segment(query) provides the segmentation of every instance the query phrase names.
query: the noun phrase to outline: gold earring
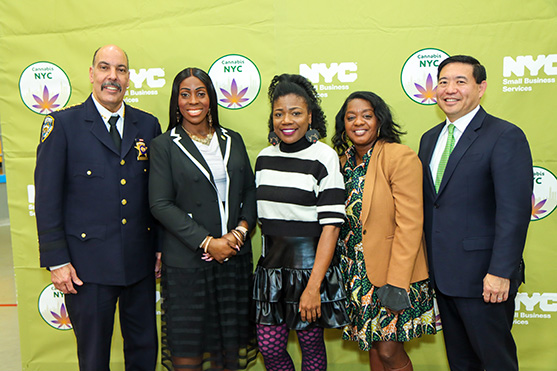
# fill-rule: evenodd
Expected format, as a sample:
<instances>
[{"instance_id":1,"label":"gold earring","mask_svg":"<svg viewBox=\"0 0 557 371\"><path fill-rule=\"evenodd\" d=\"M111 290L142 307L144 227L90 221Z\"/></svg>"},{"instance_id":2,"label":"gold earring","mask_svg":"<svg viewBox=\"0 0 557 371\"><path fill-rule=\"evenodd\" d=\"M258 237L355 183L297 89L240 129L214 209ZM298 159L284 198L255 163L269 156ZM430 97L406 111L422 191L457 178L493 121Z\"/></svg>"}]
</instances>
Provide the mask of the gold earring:
<instances>
[{"instance_id":1,"label":"gold earring","mask_svg":"<svg viewBox=\"0 0 557 371\"><path fill-rule=\"evenodd\" d=\"M341 135L341 140L346 143L348 142L347 134L346 131L343 131Z\"/></svg>"},{"instance_id":2,"label":"gold earring","mask_svg":"<svg viewBox=\"0 0 557 371\"><path fill-rule=\"evenodd\" d=\"M209 110L207 115L207 119L208 121L209 127L212 127L212 116L210 110Z\"/></svg>"}]
</instances>

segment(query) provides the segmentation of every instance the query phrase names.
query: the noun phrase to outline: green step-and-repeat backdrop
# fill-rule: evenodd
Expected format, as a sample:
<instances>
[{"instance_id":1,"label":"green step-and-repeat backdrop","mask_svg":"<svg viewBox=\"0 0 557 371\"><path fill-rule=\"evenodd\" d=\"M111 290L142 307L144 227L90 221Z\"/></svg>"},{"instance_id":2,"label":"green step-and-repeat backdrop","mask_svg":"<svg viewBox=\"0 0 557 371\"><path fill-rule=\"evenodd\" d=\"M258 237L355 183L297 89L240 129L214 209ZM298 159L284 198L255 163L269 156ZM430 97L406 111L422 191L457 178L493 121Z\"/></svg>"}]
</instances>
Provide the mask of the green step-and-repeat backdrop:
<instances>
[{"instance_id":1,"label":"green step-and-repeat backdrop","mask_svg":"<svg viewBox=\"0 0 557 371\"><path fill-rule=\"evenodd\" d=\"M184 67L195 66L209 71L218 89L222 125L242 133L252 160L266 144L266 128L269 111L266 90L273 75L286 72L303 74L313 82L322 97L324 111L329 119L329 139L332 135L334 117L346 96L354 90L372 90L384 98L394 111L395 117L407 133L403 141L417 151L421 134L445 118L435 103L436 65L449 55L468 54L477 57L488 69L488 87L482 103L488 112L517 124L525 131L531 145L535 167L532 221L525 250L527 280L517 297L514 329L522 370L557 370L557 356L557 250L556 246L557 166L557 2L553 0L471 0L459 2L432 1L297 1L293 0L187 1L16 1L0 0L0 110L16 281L23 370L77 370L75 339L63 303L63 295L52 288L48 271L40 269L34 213L33 172L42 118L51 111L84 101L91 91L88 73L94 50L105 44L117 44L129 53L131 80L125 102L156 114L165 130L168 123L168 108L172 79ZM368 370L367 353L340 339L340 330L326 331L329 370ZM441 334L412 341L406 346L417 370L448 370ZM113 342L113 370L123 370L122 340L116 329ZM293 334L288 348L299 366L300 352ZM255 237L255 260L259 253L259 238ZM252 370L264 370L261 358Z\"/></svg>"}]
</instances>

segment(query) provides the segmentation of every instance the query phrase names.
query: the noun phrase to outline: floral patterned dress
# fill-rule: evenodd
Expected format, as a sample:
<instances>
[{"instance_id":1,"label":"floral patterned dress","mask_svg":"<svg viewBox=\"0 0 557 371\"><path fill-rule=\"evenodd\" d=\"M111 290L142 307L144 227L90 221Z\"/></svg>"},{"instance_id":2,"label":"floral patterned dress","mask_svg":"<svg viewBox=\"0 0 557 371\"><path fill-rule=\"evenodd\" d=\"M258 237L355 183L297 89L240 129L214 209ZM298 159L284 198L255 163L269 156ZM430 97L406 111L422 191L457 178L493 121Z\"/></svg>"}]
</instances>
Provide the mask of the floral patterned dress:
<instances>
[{"instance_id":1,"label":"floral patterned dress","mask_svg":"<svg viewBox=\"0 0 557 371\"><path fill-rule=\"evenodd\" d=\"M376 288L368 279L364 257L362 239L362 227L360 219L366 171L373 148L364 156L363 161L360 165L356 165L355 149L352 147L346 151L347 161L342 170L344 175L346 198L346 214L347 220L342 226L337 250L341 263L341 268L349 300L348 311L351 323L344 328L343 339L347 340L358 341L360 349L368 351L372 346L372 342L379 341L408 341L426 334L434 334L441 329L439 316L434 294L429 283L429 279L411 284L409 295L411 307L404 310L399 314L389 314L386 308L382 306L376 294Z\"/></svg>"}]
</instances>

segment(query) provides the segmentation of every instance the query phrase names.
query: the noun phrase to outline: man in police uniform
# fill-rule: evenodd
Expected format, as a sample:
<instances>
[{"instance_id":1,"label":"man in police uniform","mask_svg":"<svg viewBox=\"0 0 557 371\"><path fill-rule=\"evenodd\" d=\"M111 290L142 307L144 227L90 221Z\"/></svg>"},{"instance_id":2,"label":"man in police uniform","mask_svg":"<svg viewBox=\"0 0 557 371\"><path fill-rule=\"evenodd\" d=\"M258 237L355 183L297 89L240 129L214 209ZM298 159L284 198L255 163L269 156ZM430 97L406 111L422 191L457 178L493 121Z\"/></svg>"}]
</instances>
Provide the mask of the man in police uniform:
<instances>
[{"instance_id":1,"label":"man in police uniform","mask_svg":"<svg viewBox=\"0 0 557 371\"><path fill-rule=\"evenodd\" d=\"M155 316L155 275L160 267L160 260L156 259L156 238L153 218L150 214L148 200L149 142L161 132L158 120L153 116L122 103L129 81L128 58L124 51L115 45L107 45L96 50L89 73L93 89L92 95L83 103L51 114L43 122L35 172L36 210L41 266L50 269L52 283L65 294L65 302L77 341L80 370L109 370L110 351L114 320L115 306L118 301L126 366L126 370L155 370L157 354L157 340Z\"/></svg>"}]
</instances>

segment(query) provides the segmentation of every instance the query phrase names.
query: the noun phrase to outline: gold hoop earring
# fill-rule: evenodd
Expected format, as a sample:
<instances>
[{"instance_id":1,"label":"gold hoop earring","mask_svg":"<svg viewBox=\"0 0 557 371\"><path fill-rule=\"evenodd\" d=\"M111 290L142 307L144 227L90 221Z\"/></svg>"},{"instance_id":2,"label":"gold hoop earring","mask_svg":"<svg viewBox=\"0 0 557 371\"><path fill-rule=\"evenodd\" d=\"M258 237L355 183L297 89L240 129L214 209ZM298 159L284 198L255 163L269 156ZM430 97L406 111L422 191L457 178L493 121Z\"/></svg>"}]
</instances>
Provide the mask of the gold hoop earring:
<instances>
[{"instance_id":1,"label":"gold hoop earring","mask_svg":"<svg viewBox=\"0 0 557 371\"><path fill-rule=\"evenodd\" d=\"M210 111L210 107L209 110L207 114L207 118L209 126L210 127L212 127L213 122L212 121L212 116Z\"/></svg>"},{"instance_id":2,"label":"gold hoop earring","mask_svg":"<svg viewBox=\"0 0 557 371\"><path fill-rule=\"evenodd\" d=\"M347 135L346 131L343 131L341 135L341 140L345 143L349 142L348 141Z\"/></svg>"}]
</instances>

